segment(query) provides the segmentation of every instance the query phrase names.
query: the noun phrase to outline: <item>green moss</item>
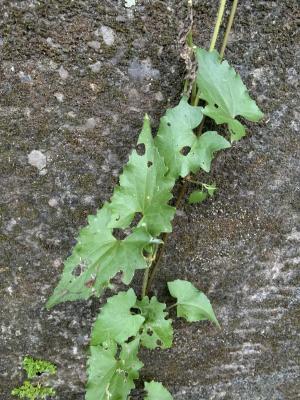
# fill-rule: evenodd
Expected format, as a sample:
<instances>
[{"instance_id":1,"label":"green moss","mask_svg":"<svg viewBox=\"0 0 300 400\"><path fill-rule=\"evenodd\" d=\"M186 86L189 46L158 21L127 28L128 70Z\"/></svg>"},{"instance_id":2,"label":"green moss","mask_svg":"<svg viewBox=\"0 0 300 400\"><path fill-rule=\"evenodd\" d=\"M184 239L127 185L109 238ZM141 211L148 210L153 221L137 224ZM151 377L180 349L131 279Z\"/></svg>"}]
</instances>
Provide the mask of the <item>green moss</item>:
<instances>
[{"instance_id":1,"label":"green moss","mask_svg":"<svg viewBox=\"0 0 300 400\"><path fill-rule=\"evenodd\" d=\"M47 361L41 360L34 360L33 358L29 357L25 357L22 364L27 374L28 378L30 378L30 379L42 374L42 373L55 374L57 370L56 366L53 364Z\"/></svg>"},{"instance_id":2,"label":"green moss","mask_svg":"<svg viewBox=\"0 0 300 400\"><path fill-rule=\"evenodd\" d=\"M44 387L39 384L35 385L32 385L29 381L25 381L23 385L21 387L13 389L11 393L14 396L16 396L22 399L34 400L39 399L46 399L47 396L51 397L55 395L55 390L49 387Z\"/></svg>"}]
</instances>

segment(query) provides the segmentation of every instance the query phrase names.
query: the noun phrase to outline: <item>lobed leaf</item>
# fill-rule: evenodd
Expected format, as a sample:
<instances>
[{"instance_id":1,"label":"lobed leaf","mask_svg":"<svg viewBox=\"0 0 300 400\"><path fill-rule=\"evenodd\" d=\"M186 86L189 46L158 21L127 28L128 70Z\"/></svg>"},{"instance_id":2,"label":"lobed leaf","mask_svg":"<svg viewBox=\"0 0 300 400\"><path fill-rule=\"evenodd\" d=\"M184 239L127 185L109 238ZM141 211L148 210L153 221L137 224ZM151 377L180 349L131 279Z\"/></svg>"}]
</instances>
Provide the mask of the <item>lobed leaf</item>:
<instances>
[{"instance_id":1,"label":"lobed leaf","mask_svg":"<svg viewBox=\"0 0 300 400\"><path fill-rule=\"evenodd\" d=\"M248 120L255 122L259 121L263 116L263 114L254 101L250 97L246 87L243 83L240 77L230 65L225 61L221 62L217 51L209 52L201 48L197 48L196 53L197 62L198 62L197 84L200 91L200 98L208 102L203 111L204 114L215 120L217 124L227 123L231 134L231 141L238 140L245 135L245 127L234 117L238 116L242 116Z\"/></svg>"},{"instance_id":2,"label":"lobed leaf","mask_svg":"<svg viewBox=\"0 0 300 400\"><path fill-rule=\"evenodd\" d=\"M217 320L210 302L206 295L200 291L194 286L190 282L182 280L176 280L172 282L168 282L168 286L170 293L173 297L177 298L177 316L185 318L187 321L192 322L204 320L209 320L213 322L218 326L220 325Z\"/></svg>"},{"instance_id":3,"label":"lobed leaf","mask_svg":"<svg viewBox=\"0 0 300 400\"><path fill-rule=\"evenodd\" d=\"M155 296L150 299L146 295L141 301L137 301L136 306L141 310L141 314L145 320L142 326L141 339L142 345L150 349L154 349L158 347L165 349L172 346L173 335L172 320L170 319L165 319L168 313L164 311L166 308L166 304L159 302Z\"/></svg>"},{"instance_id":4,"label":"lobed leaf","mask_svg":"<svg viewBox=\"0 0 300 400\"><path fill-rule=\"evenodd\" d=\"M162 384L158 382L153 381L149 383L145 381L145 390L147 391L148 395L145 399L146 400L173 400L173 398L169 392Z\"/></svg>"},{"instance_id":5,"label":"lobed leaf","mask_svg":"<svg viewBox=\"0 0 300 400\"><path fill-rule=\"evenodd\" d=\"M167 204L172 197L171 191L174 185L174 179L170 177L166 177L167 168L153 141L149 118L145 116L143 128L138 140L138 146L144 146L145 151L143 155L139 155L136 150L133 152L120 177L120 184L115 190L111 201L110 208L112 211L112 220L110 225L114 227L127 228L132 221L137 213L141 213L142 217L137 226L145 227L151 235L156 236L163 232L171 232L172 228L171 223L176 209Z\"/></svg>"},{"instance_id":6,"label":"lobed leaf","mask_svg":"<svg viewBox=\"0 0 300 400\"><path fill-rule=\"evenodd\" d=\"M119 271L123 271L122 279L125 284L129 284L133 276L136 269L142 269L147 267L146 261L142 253L144 248L151 242L152 238L146 230L141 227L133 229L133 232L123 240L118 240L113 236L111 228L107 228L111 218L111 212L107 203L99 210L95 216L88 216L89 225L81 230L71 256L66 260L63 273L60 281L53 294L48 301L46 307L50 308L59 303L70 300L85 299L93 295L100 295L103 289L108 286L110 279L116 275Z\"/></svg>"},{"instance_id":7,"label":"lobed leaf","mask_svg":"<svg viewBox=\"0 0 300 400\"><path fill-rule=\"evenodd\" d=\"M116 295L109 298L106 305L101 310L93 326L91 338L91 345L98 345L104 342L112 340L120 344L124 343L128 338L137 334L141 326L145 320L145 317L141 315L132 315L131 308L135 307L136 301L136 296L132 288L125 292L120 292Z\"/></svg>"},{"instance_id":8,"label":"lobed leaf","mask_svg":"<svg viewBox=\"0 0 300 400\"><path fill-rule=\"evenodd\" d=\"M195 135L193 131L200 123L203 117L200 107L196 107L189 105L186 97L183 97L178 106L167 111L165 116L161 118L161 120L157 136L155 139L155 143L160 153L164 158L165 162L169 169L169 175L176 179L180 176L185 177L191 172L196 173L201 167L205 172L210 172L211 163L215 152L226 148L230 147L230 143L216 132L206 132L199 137Z\"/></svg>"},{"instance_id":9,"label":"lobed leaf","mask_svg":"<svg viewBox=\"0 0 300 400\"><path fill-rule=\"evenodd\" d=\"M118 347L116 343L111 341L103 345L94 346L90 346L91 354L88 360L88 379L85 400L111 400L115 399L122 400L127 400L130 391L135 387L134 380L139 377L139 370L143 367L143 363L139 360L137 356L139 345L139 338L131 342L123 344L119 356L117 356L118 352Z\"/></svg>"}]
</instances>

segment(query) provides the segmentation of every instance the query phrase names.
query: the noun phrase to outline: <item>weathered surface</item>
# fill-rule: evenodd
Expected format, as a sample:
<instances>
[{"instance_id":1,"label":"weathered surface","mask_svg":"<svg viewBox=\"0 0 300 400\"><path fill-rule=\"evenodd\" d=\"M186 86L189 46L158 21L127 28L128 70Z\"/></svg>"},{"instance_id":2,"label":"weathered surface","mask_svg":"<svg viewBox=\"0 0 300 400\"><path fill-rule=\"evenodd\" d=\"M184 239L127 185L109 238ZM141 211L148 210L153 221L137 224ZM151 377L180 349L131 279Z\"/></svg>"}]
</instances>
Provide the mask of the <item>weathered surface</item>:
<instances>
[{"instance_id":1,"label":"weathered surface","mask_svg":"<svg viewBox=\"0 0 300 400\"><path fill-rule=\"evenodd\" d=\"M184 66L179 60L176 39L186 10L175 1L137 1L137 7L127 10L121 1L5 0L1 3L0 30L1 71L0 92L1 178L1 287L0 398L6 400L11 399L10 389L22 382L21 359L26 354L54 361L59 367L59 378L54 381L58 400L80 400L84 398L86 347L91 325L99 305L97 300L60 305L48 313L43 306L59 278L63 260L70 250L79 227L85 223L87 215L109 198L121 167L135 143L145 111L150 114L155 127L166 106L176 104L180 95ZM298 5L296 1L242 1L226 56L238 69L266 115L265 122L258 125L249 124L250 135L218 158L210 179L216 181L219 191L216 199L200 206L184 205L174 224L174 234L170 237L159 277L158 294L166 300L165 281L177 278L188 278L206 292L211 299L223 328L220 332L209 324L197 323L190 325L177 320L175 347L167 351L143 352L143 379L160 379L172 391L175 399L193 400L206 399L297 399L300 392L299 341L299 208L299 117L297 91L296 14ZM217 1L194 1L198 17L194 34L199 45L207 47L213 26Z\"/></svg>"}]
</instances>

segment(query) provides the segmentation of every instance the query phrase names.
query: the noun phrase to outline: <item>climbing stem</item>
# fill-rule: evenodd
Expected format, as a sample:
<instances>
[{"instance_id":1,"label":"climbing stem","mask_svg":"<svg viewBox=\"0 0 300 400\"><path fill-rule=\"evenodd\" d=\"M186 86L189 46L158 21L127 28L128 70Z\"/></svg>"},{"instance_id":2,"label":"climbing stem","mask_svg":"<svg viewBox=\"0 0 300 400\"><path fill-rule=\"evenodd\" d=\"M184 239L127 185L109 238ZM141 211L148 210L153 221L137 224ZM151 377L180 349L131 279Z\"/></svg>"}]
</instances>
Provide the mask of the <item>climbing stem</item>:
<instances>
[{"instance_id":1,"label":"climbing stem","mask_svg":"<svg viewBox=\"0 0 300 400\"><path fill-rule=\"evenodd\" d=\"M211 40L209 51L213 51L215 47L219 32L223 17L226 4L226 0L220 0L219 8L216 21L212 39Z\"/></svg>"},{"instance_id":2,"label":"climbing stem","mask_svg":"<svg viewBox=\"0 0 300 400\"><path fill-rule=\"evenodd\" d=\"M145 277L143 285L145 284L145 295L149 292L155 276L159 268L159 266L163 253L169 235L168 233L164 233L161 238L163 243L159 248L156 254L156 256L147 272L145 272L146 278ZM223 17L226 3L226 0L220 0L219 8L215 27L209 50L212 51L215 47ZM182 179L182 185L178 196L176 201L175 208L177 209L181 203L182 200L186 194L188 188L188 184L191 180L190 176ZM237 5L237 0L233 0L235 4L233 4L231 12L226 31L226 33L228 29L227 37L227 41L225 37L223 41L224 47L223 54L227 44L228 38L235 14ZM200 91L198 90L194 98L191 99L193 106L197 106L199 102L200 98ZM204 116L201 123L198 128L196 132L197 135L201 135L204 128L205 116Z\"/></svg>"},{"instance_id":3,"label":"climbing stem","mask_svg":"<svg viewBox=\"0 0 300 400\"><path fill-rule=\"evenodd\" d=\"M225 9L226 4L226 0L220 0L218 12L214 30L209 49L210 52L214 50L219 33ZM193 107L194 106L198 106L200 98L200 90L198 89L197 93L192 102Z\"/></svg>"},{"instance_id":4,"label":"climbing stem","mask_svg":"<svg viewBox=\"0 0 300 400\"><path fill-rule=\"evenodd\" d=\"M220 52L220 58L222 59L224 55L225 49L227 45L229 36L232 26L236 12L238 3L238 0L234 0L232 6L229 18L226 29L222 45Z\"/></svg>"},{"instance_id":5,"label":"climbing stem","mask_svg":"<svg viewBox=\"0 0 300 400\"><path fill-rule=\"evenodd\" d=\"M142 298L146 295L147 287L149 276L149 267L145 269L143 279L142 289L141 296Z\"/></svg>"}]
</instances>

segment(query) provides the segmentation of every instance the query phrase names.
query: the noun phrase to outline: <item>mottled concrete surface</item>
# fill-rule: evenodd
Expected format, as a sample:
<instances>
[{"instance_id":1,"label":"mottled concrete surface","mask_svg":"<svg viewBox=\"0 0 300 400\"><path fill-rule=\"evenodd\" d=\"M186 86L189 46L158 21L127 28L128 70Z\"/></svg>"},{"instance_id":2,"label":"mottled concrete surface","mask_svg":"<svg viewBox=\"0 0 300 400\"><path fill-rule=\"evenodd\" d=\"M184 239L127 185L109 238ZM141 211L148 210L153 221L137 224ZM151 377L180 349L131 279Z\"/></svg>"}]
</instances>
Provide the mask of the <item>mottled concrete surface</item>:
<instances>
[{"instance_id":1,"label":"mottled concrete surface","mask_svg":"<svg viewBox=\"0 0 300 400\"><path fill-rule=\"evenodd\" d=\"M144 113L148 111L155 127L166 106L176 104L180 96L184 67L179 59L176 41L185 9L179 1L138 1L135 8L127 10L121 0L40 0L13 1L1 0L0 43L1 65L0 77L1 191L1 291L0 400L11 400L10 389L22 382L21 358L26 354L51 360L59 366L58 379L54 380L58 400L82 400L84 396L86 346L91 325L99 305L98 300L65 304L47 312L43 306L60 276L63 260L70 251L79 227L85 224L86 216L109 198L121 168L136 141ZM217 158L212 174L219 188L217 199L195 207L184 204L174 224L174 233L169 240L156 287L161 298L168 300L165 287L166 279L189 278L210 296L223 329L218 331L208 323L187 324L177 320L174 349L166 351L142 352L145 367L141 378L162 380L178 400L220 399L267 400L299 399L300 389L299 344L299 214L300 204L299 173L299 116L297 92L299 60L297 50L297 0L241 2L226 56L237 68L266 115L264 123L248 125L251 135ZM217 1L195 1L197 16L194 34L199 45L208 46L217 5ZM139 399L138 391L132 398Z\"/></svg>"}]
</instances>

